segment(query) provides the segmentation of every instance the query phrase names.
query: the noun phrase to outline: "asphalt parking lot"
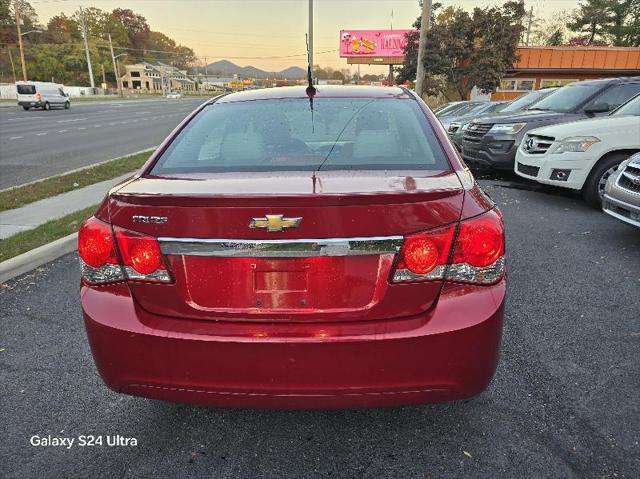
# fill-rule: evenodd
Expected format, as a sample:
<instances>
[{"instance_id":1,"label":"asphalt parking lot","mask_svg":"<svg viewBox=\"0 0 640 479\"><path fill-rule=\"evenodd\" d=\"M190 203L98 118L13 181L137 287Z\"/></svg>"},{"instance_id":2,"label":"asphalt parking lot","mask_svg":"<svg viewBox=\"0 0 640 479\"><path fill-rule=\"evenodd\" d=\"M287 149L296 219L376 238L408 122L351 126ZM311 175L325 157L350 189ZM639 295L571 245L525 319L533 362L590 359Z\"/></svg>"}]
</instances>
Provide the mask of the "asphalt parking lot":
<instances>
[{"instance_id":1,"label":"asphalt parking lot","mask_svg":"<svg viewBox=\"0 0 640 479\"><path fill-rule=\"evenodd\" d=\"M0 289L0 380L3 388L0 411L0 477L10 477L238 477L639 477L640 457L640 233L636 230L587 207L579 198L550 189L522 189L518 182L482 180L481 184L503 210L507 229L509 289L501 364L490 388L472 401L393 409L326 411L227 410L174 404L122 396L108 390L97 376L85 336L78 300L79 272L75 255L69 255L35 272L8 283ZM119 435L137 438L138 446L54 448L30 445L30 436Z\"/></svg>"}]
</instances>

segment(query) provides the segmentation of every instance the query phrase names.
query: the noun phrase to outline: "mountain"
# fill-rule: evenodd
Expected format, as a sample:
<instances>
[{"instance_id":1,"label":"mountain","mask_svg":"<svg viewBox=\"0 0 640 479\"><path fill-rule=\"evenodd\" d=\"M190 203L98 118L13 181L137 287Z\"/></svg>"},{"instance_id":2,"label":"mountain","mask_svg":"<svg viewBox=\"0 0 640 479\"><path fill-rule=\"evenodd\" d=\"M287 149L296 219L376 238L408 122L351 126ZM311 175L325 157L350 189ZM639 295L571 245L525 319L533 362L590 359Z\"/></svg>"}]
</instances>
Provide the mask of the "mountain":
<instances>
[{"instance_id":1,"label":"mountain","mask_svg":"<svg viewBox=\"0 0 640 479\"><path fill-rule=\"evenodd\" d=\"M306 70L297 66L289 67L283 70L277 72L267 71L251 66L247 66L241 67L227 60L221 60L207 65L207 71L209 75L231 76L236 74L240 77L262 78L271 77L275 74L277 78L295 79L304 78L306 74Z\"/></svg>"}]
</instances>

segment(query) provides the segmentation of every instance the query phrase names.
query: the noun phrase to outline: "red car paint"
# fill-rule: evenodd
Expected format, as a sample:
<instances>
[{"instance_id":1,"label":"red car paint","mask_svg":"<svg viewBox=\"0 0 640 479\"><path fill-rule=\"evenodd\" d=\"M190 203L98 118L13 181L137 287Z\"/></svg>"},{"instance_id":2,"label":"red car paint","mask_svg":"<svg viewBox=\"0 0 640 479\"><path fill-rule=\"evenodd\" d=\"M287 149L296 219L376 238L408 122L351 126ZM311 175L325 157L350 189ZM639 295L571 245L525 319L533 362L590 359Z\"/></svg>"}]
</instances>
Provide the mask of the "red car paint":
<instances>
[{"instance_id":1,"label":"red car paint","mask_svg":"<svg viewBox=\"0 0 640 479\"><path fill-rule=\"evenodd\" d=\"M97 368L108 386L119 392L153 398L233 407L359 407L399 405L468 398L487 388L498 361L505 293L505 274L486 284L469 284L463 280L397 280L396 273L404 264L399 251L350 256L252 257L203 256L192 254L163 254L165 280L117 280L100 285L82 279L81 298L87 331ZM452 238L461 222L487 217L494 208L459 159L437 119L421 101L400 88L354 88L319 88L315 101L330 97L390 98L404 95L419 103L451 165L451 170L362 171L256 172L181 175L158 177L150 173L154 164L179 133L205 105L188 117L170 136L135 177L111 190L93 220L136 237L222 240L304 242L310 239L400 238L400 242L419 232L451 227ZM247 227L248 219L268 214L303 218L302 226L275 233ZM283 88L234 94L219 100L224 102L303 97L305 88ZM133 222L133 216L167 218L162 222Z\"/></svg>"}]
</instances>

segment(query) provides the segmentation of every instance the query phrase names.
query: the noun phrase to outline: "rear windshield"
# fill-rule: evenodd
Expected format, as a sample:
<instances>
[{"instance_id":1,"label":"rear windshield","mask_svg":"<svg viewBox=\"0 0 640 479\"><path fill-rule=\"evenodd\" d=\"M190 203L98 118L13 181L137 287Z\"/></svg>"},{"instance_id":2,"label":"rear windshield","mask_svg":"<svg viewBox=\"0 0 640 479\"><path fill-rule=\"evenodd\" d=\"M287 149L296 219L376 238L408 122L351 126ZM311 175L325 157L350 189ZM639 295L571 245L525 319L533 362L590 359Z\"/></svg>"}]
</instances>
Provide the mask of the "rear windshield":
<instances>
[{"instance_id":1,"label":"rear windshield","mask_svg":"<svg viewBox=\"0 0 640 479\"><path fill-rule=\"evenodd\" d=\"M341 169L409 169L450 170L450 165L433 131L416 101L409 99L358 99L328 98L314 100L312 111L309 99L247 101L234 103L215 103L204 108L182 131L153 167L151 174L156 175L197 172L256 171Z\"/></svg>"},{"instance_id":2,"label":"rear windshield","mask_svg":"<svg viewBox=\"0 0 640 479\"><path fill-rule=\"evenodd\" d=\"M34 85L17 85L17 90L18 94L27 95L32 95L36 93L36 89Z\"/></svg>"}]
</instances>

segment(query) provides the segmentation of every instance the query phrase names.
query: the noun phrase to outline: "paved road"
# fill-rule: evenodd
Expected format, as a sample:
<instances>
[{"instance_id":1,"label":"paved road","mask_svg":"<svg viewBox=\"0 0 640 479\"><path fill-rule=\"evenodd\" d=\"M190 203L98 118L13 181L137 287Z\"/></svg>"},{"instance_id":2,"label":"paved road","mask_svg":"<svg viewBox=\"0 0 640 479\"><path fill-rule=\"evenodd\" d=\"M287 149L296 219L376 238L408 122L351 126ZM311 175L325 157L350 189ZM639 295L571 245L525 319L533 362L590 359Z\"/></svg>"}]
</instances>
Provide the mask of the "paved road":
<instances>
[{"instance_id":1,"label":"paved road","mask_svg":"<svg viewBox=\"0 0 640 479\"><path fill-rule=\"evenodd\" d=\"M502 360L490 389L472 401L393 409L336 411L276 411L211 409L120 396L106 389L95 372L85 335L78 303L78 265L72 254L0 289L0 383L3 387L0 415L0 475L7 478L32 477L403 477L564 477L638 477L640 466L640 354L640 258L638 231L590 209L572 196L487 185L487 189L502 207L508 231L509 291ZM137 447L49 448L28 445L31 435L119 434L138 438Z\"/></svg>"},{"instance_id":2,"label":"paved road","mask_svg":"<svg viewBox=\"0 0 640 479\"><path fill-rule=\"evenodd\" d=\"M88 103L72 105L70 110L57 109L51 111L12 109L0 109L0 189L20 184L145 149L159 144L166 136L187 114L204 101L206 97L196 97L177 100L162 99L142 102L115 102L97 105Z\"/></svg>"}]
</instances>

